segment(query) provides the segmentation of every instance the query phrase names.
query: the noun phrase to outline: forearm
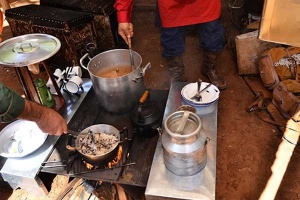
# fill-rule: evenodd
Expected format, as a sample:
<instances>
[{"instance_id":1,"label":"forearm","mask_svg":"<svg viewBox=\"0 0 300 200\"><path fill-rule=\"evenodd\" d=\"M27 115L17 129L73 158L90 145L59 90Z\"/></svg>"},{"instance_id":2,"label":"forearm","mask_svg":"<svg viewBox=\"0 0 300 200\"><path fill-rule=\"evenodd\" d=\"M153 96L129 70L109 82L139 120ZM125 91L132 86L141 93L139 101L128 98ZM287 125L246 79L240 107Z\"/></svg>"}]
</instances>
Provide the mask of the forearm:
<instances>
[{"instance_id":1,"label":"forearm","mask_svg":"<svg viewBox=\"0 0 300 200\"><path fill-rule=\"evenodd\" d=\"M60 135L63 133L67 133L67 124L63 117L58 113L54 110L38 104L36 102L32 102L27 100L25 100L25 104L23 112L19 115L18 119L24 119L36 122L36 123L40 129L44 132L49 134L50 135Z\"/></svg>"},{"instance_id":2,"label":"forearm","mask_svg":"<svg viewBox=\"0 0 300 200\"><path fill-rule=\"evenodd\" d=\"M26 100L25 99L25 103L23 111L18 117L18 118L23 119L30 120L28 121L33 121L37 122L41 118L44 111L45 107L42 106L34 102L33 102Z\"/></svg>"},{"instance_id":3,"label":"forearm","mask_svg":"<svg viewBox=\"0 0 300 200\"><path fill-rule=\"evenodd\" d=\"M22 119L36 122L36 123L42 131L51 135L60 135L63 133L67 133L67 124L63 117L58 113L54 110L46 107L34 102L24 99L18 94L12 90L11 90L5 86L0 82L0 122L10 122L16 119Z\"/></svg>"}]
</instances>

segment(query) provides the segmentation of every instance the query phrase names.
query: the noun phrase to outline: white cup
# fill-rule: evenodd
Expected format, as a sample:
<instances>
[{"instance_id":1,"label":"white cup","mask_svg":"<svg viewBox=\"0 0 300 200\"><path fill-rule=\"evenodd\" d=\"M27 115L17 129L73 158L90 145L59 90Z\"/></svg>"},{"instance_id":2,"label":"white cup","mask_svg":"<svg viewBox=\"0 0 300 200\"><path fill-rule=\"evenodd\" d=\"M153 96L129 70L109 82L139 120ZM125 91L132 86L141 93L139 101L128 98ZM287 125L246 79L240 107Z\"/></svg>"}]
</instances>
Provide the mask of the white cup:
<instances>
[{"instance_id":1,"label":"white cup","mask_svg":"<svg viewBox=\"0 0 300 200\"><path fill-rule=\"evenodd\" d=\"M78 76L73 76L73 78L72 76L68 82L67 82L65 86L66 90L70 92L71 93L77 93L81 87L83 82L83 80Z\"/></svg>"},{"instance_id":2,"label":"white cup","mask_svg":"<svg viewBox=\"0 0 300 200\"><path fill-rule=\"evenodd\" d=\"M55 79L59 81L64 78L63 75L65 74L65 70L61 71L58 67L54 72L53 74L55 77Z\"/></svg>"},{"instance_id":3,"label":"white cup","mask_svg":"<svg viewBox=\"0 0 300 200\"><path fill-rule=\"evenodd\" d=\"M46 84L46 85L49 89L52 94L57 94L57 91L56 91L54 86L50 78L49 78ZM59 88L61 84L62 84L61 79L60 79L56 80L56 81L58 88Z\"/></svg>"},{"instance_id":4,"label":"white cup","mask_svg":"<svg viewBox=\"0 0 300 200\"><path fill-rule=\"evenodd\" d=\"M68 78L72 78L73 76L77 76L82 77L82 71L80 67L79 66L75 66L72 68L72 67L67 67L66 70L67 73L68 71ZM70 69L71 68L73 69L70 71L69 72Z\"/></svg>"}]
</instances>

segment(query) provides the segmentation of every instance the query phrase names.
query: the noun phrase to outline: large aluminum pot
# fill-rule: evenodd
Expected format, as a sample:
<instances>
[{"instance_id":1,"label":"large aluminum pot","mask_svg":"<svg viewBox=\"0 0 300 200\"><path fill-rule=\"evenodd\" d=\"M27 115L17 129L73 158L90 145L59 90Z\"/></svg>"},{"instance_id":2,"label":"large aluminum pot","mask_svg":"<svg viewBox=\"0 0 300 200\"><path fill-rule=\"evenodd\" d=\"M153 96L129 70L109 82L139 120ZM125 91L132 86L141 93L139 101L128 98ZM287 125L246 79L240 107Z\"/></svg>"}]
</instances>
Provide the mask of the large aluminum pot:
<instances>
[{"instance_id":1,"label":"large aluminum pot","mask_svg":"<svg viewBox=\"0 0 300 200\"><path fill-rule=\"evenodd\" d=\"M66 146L67 149L71 151L78 151L84 160L89 163L93 165L98 166L103 164L107 164L107 163L115 158L118 151L119 144L121 143L120 138L120 131L114 127L110 125L106 124L97 124L88 127L82 131L76 137L75 141L75 145L74 147L69 145ZM88 133L89 134L90 130L93 133L99 133L103 134L113 135L117 138L117 142L112 146L108 152L98 155L93 155L87 154L82 152L81 147L82 145L80 141L81 141L83 137L84 139Z\"/></svg>"},{"instance_id":2,"label":"large aluminum pot","mask_svg":"<svg viewBox=\"0 0 300 200\"><path fill-rule=\"evenodd\" d=\"M184 176L189 176L194 175L201 171L205 167L207 158L206 151L207 138L203 132L201 125L201 120L195 113L187 111L177 111L168 116L164 122L164 131L161 138L162 145L163 149L163 153L164 163L167 169L173 173L177 175Z\"/></svg>"},{"instance_id":3,"label":"large aluminum pot","mask_svg":"<svg viewBox=\"0 0 300 200\"><path fill-rule=\"evenodd\" d=\"M101 53L92 58L88 63L87 67L83 64L85 58L89 57L89 54L85 54L80 60L80 63L83 68L87 69L90 75L95 92L101 106L105 109L110 112L117 113L123 113L131 110L134 106L138 104L139 99L145 90L143 78L147 69L151 67L149 62L143 69L142 64L142 58L137 52L133 51L134 70L131 72L120 77L112 78L108 78L100 77L96 75L99 70L103 70L105 68L131 66L129 50L125 49L115 49L107 51Z\"/></svg>"}]
</instances>

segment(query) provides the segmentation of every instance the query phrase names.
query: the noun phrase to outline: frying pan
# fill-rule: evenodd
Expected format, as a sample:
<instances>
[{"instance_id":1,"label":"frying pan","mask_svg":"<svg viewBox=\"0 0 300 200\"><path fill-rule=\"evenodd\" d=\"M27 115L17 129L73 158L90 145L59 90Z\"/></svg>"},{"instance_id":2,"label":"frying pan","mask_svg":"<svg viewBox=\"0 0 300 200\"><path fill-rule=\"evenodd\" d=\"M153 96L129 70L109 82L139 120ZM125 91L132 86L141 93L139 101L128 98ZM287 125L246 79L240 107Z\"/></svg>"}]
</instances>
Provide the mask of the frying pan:
<instances>
[{"instance_id":1,"label":"frying pan","mask_svg":"<svg viewBox=\"0 0 300 200\"><path fill-rule=\"evenodd\" d=\"M96 124L98 125L93 125L88 127L79 133L76 137L75 142L75 146L67 145L66 148L71 151L78 151L79 153L85 161L93 165L100 166L98 165L105 164L115 158L118 151L119 144L123 142L120 141L120 133L124 131L126 131L126 136L127 138L128 133L127 132L127 128L124 128L124 129L120 131L114 127L110 125L106 124ZM86 137L88 133L89 134L90 130L93 133L97 133L113 135L117 138L117 142L105 153L98 155L92 155L85 153L82 152L80 147L81 145L80 139Z\"/></svg>"}]
</instances>

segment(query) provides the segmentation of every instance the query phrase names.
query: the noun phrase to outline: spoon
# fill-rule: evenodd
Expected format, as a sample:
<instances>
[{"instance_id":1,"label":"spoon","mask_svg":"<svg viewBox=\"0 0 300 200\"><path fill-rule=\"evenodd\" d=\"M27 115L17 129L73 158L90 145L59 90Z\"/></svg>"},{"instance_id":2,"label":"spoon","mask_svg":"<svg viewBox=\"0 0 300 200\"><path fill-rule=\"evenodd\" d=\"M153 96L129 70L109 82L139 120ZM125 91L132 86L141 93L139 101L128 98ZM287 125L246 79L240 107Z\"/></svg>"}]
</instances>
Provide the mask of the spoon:
<instances>
[{"instance_id":1,"label":"spoon","mask_svg":"<svg viewBox=\"0 0 300 200\"><path fill-rule=\"evenodd\" d=\"M130 56L131 67L133 71L134 69L134 63L132 50L131 37L128 37L128 44Z\"/></svg>"},{"instance_id":2,"label":"spoon","mask_svg":"<svg viewBox=\"0 0 300 200\"><path fill-rule=\"evenodd\" d=\"M196 101L202 101L202 97L200 93L202 81L199 77L198 84L198 88Z\"/></svg>"},{"instance_id":3,"label":"spoon","mask_svg":"<svg viewBox=\"0 0 300 200\"><path fill-rule=\"evenodd\" d=\"M198 102L202 101L202 97L200 93L204 90L201 90L201 87L202 81L199 77L197 84L198 88L197 86L197 90L196 94L190 99L196 100Z\"/></svg>"}]
</instances>

